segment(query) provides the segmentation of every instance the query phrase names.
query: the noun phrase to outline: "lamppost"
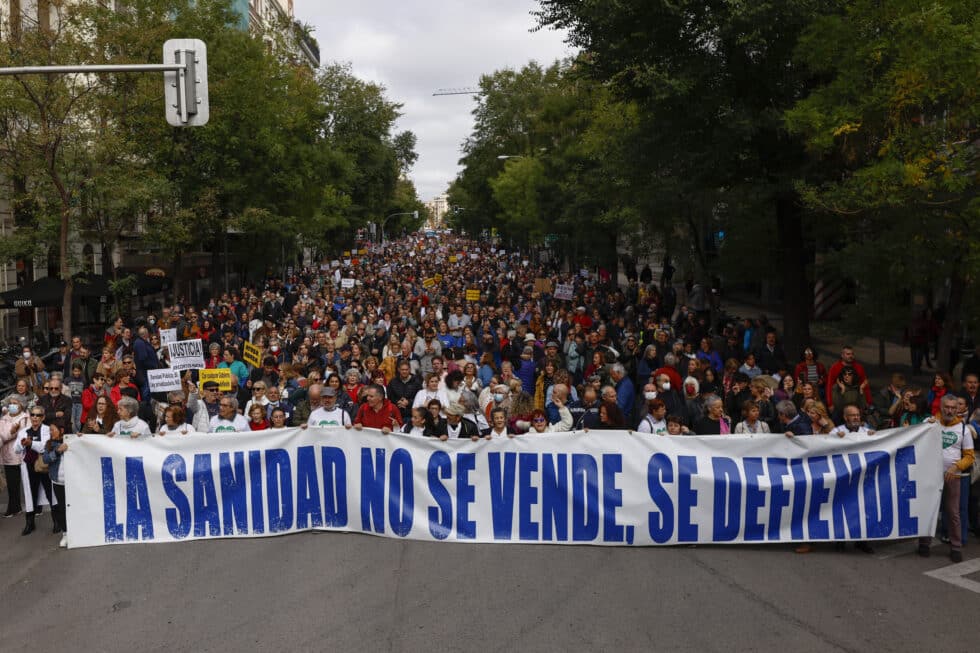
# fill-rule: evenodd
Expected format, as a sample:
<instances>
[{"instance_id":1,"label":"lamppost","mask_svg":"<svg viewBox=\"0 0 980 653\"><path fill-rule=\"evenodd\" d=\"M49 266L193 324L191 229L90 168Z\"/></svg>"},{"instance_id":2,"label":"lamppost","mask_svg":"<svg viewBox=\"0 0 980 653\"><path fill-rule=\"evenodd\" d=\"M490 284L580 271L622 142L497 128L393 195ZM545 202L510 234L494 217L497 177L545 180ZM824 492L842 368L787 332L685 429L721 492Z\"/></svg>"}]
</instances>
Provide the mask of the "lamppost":
<instances>
[{"instance_id":1,"label":"lamppost","mask_svg":"<svg viewBox=\"0 0 980 653\"><path fill-rule=\"evenodd\" d=\"M412 212L405 212L395 213L387 216L383 221L381 227L381 244L385 244L385 226L388 220L393 217L400 216L409 215L413 215L416 220L418 219L418 211L414 211Z\"/></svg>"}]
</instances>

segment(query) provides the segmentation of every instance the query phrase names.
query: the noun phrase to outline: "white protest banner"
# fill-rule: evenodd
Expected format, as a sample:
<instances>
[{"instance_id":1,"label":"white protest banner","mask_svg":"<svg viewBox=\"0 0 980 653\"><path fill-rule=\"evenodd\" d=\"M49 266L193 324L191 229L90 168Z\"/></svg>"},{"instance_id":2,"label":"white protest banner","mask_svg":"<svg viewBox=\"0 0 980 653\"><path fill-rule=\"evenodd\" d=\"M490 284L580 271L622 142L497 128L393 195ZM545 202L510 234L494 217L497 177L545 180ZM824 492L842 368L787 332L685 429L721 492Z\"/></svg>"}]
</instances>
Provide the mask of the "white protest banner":
<instances>
[{"instance_id":1,"label":"white protest banner","mask_svg":"<svg viewBox=\"0 0 980 653\"><path fill-rule=\"evenodd\" d=\"M160 342L162 346L167 346L171 342L176 342L178 338L177 337L177 332L176 328L170 328L168 329L160 329L159 334L160 338Z\"/></svg>"},{"instance_id":2,"label":"white protest banner","mask_svg":"<svg viewBox=\"0 0 980 653\"><path fill-rule=\"evenodd\" d=\"M580 270L580 276L583 278L589 278L590 274L590 270L584 268Z\"/></svg>"},{"instance_id":3,"label":"white protest banner","mask_svg":"<svg viewBox=\"0 0 980 653\"><path fill-rule=\"evenodd\" d=\"M573 299L574 295L574 288L573 284L557 284L554 293L554 297L559 300L569 301Z\"/></svg>"},{"instance_id":4,"label":"white protest banner","mask_svg":"<svg viewBox=\"0 0 980 653\"><path fill-rule=\"evenodd\" d=\"M554 433L479 441L428 438L331 428L281 429L219 435L201 434L120 440L97 435L69 436L66 463L70 548L105 544L264 536L311 530L336 530L433 541L551 543L648 546L658 544L885 540L930 535L935 531L943 477L939 426L926 424L867 435L786 437L782 434L675 437L626 432Z\"/></svg>"},{"instance_id":5,"label":"white protest banner","mask_svg":"<svg viewBox=\"0 0 980 653\"><path fill-rule=\"evenodd\" d=\"M351 278L342 278L341 281L341 287L345 289L353 288L355 285L355 279Z\"/></svg>"},{"instance_id":6,"label":"white protest banner","mask_svg":"<svg viewBox=\"0 0 980 653\"><path fill-rule=\"evenodd\" d=\"M205 367L204 363L203 346L201 340L195 339L172 342L167 345L170 356L170 368L179 371L191 369L202 369Z\"/></svg>"},{"instance_id":7,"label":"white protest banner","mask_svg":"<svg viewBox=\"0 0 980 653\"><path fill-rule=\"evenodd\" d=\"M340 261L338 260L332 260L330 264L332 268L335 268L340 266Z\"/></svg>"},{"instance_id":8,"label":"white protest banner","mask_svg":"<svg viewBox=\"0 0 980 653\"><path fill-rule=\"evenodd\" d=\"M177 369L166 369L147 370L147 376L149 388L151 392L165 392L181 390L181 385L180 374Z\"/></svg>"}]
</instances>

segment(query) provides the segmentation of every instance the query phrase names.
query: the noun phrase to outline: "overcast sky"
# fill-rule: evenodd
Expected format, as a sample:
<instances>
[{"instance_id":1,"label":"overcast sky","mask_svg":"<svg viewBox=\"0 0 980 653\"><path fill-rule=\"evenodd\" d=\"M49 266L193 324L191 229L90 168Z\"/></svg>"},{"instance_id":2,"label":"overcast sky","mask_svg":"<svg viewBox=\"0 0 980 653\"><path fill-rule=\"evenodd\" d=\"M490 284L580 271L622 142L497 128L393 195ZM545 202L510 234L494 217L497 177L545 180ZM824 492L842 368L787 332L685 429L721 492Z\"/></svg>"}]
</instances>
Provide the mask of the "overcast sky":
<instances>
[{"instance_id":1,"label":"overcast sky","mask_svg":"<svg viewBox=\"0 0 980 653\"><path fill-rule=\"evenodd\" d=\"M480 75L504 68L519 68L533 59L546 65L571 53L559 31L528 32L535 22L528 12L537 7L535 0L357 0L295 0L294 10L297 20L313 25L320 46L322 62L349 62L359 77L385 85L389 99L405 104L398 128L416 133L419 158L411 174L421 199L427 201L445 191L458 170L459 147L472 128L471 112L475 104L472 96L431 96L439 88L477 86Z\"/></svg>"}]
</instances>

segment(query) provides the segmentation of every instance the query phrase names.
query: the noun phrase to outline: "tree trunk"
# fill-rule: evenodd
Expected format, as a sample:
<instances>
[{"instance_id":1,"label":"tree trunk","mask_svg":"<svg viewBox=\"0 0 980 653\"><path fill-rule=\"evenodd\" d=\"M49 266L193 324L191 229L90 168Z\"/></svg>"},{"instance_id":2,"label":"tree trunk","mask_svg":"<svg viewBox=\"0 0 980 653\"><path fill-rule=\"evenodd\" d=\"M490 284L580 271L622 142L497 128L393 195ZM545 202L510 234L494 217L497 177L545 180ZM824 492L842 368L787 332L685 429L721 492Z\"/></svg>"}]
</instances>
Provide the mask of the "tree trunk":
<instances>
[{"instance_id":1,"label":"tree trunk","mask_svg":"<svg viewBox=\"0 0 980 653\"><path fill-rule=\"evenodd\" d=\"M62 308L63 330L62 340L70 342L72 335L72 322L73 280L70 273L69 262L68 239L70 208L66 195L63 202L59 238L60 260L60 272L64 285L63 304Z\"/></svg>"},{"instance_id":2,"label":"tree trunk","mask_svg":"<svg viewBox=\"0 0 980 653\"><path fill-rule=\"evenodd\" d=\"M784 323L783 346L789 360L794 361L804 347L810 345L810 311L812 304L812 290L807 277L807 266L811 258L804 239L802 208L796 193L783 193L776 197L776 218L778 239L780 246L779 268L784 288Z\"/></svg>"},{"instance_id":3,"label":"tree trunk","mask_svg":"<svg viewBox=\"0 0 980 653\"><path fill-rule=\"evenodd\" d=\"M962 258L956 258L953 263L950 275L950 292L946 312L939 339L937 355L937 369L944 370L951 370L952 349L955 333L960 324L963 300L965 295L967 282L962 273Z\"/></svg>"}]
</instances>

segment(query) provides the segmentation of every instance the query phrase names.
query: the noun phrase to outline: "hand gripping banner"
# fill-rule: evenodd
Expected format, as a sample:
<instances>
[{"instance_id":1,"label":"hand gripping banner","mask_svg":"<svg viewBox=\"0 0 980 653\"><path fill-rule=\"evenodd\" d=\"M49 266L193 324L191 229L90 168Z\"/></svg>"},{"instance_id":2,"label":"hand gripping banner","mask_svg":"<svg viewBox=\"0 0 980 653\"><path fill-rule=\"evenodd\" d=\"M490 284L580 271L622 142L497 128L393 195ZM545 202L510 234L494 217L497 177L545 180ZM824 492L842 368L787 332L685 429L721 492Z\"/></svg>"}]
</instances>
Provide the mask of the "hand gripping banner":
<instances>
[{"instance_id":1,"label":"hand gripping banner","mask_svg":"<svg viewBox=\"0 0 980 653\"><path fill-rule=\"evenodd\" d=\"M279 535L314 529L369 533L388 537L466 542L545 543L639 546L691 543L774 543L893 539L934 534L942 485L941 440L935 424L863 435L786 437L780 434L757 436L664 436L613 431L542 434L491 440L441 440L363 430L299 428L231 434L171 434L142 439L70 436L66 459L69 548L110 544Z\"/></svg>"}]
</instances>

